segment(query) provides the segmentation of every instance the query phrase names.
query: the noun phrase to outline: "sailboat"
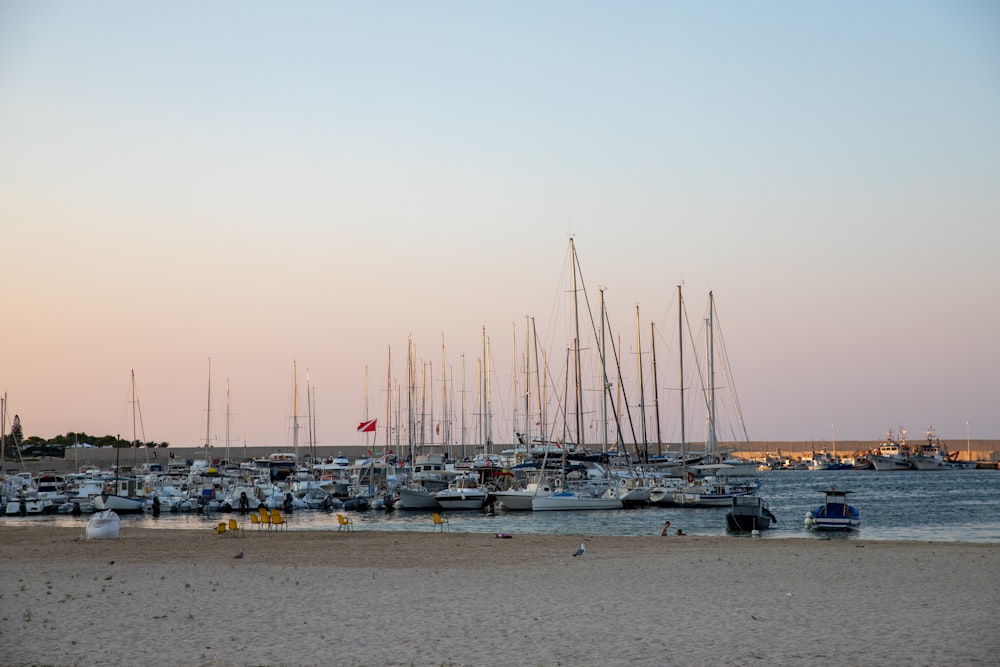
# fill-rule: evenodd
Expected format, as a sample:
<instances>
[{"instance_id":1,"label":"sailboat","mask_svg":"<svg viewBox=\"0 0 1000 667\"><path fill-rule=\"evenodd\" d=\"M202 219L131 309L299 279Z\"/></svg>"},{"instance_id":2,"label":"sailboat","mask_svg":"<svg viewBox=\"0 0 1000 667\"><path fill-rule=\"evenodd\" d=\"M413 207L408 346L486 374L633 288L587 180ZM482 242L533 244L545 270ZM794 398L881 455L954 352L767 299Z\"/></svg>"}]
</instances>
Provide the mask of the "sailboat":
<instances>
[{"instance_id":1,"label":"sailboat","mask_svg":"<svg viewBox=\"0 0 1000 667\"><path fill-rule=\"evenodd\" d=\"M549 495L534 495L531 501L533 511L599 510L614 509L621 509L623 505L616 488L609 488L607 492L599 496L594 495L584 490L573 490L568 487L565 474L566 466L566 446L561 448L562 464L562 477L559 481L561 489ZM582 282L573 237L569 239L572 276L573 306L575 333L572 358L575 381L575 403L576 407L575 434L577 450L584 450L583 435L583 399L581 378L579 313L578 302L578 279Z\"/></svg>"},{"instance_id":2,"label":"sailboat","mask_svg":"<svg viewBox=\"0 0 1000 667\"><path fill-rule=\"evenodd\" d=\"M145 508L145 498L137 496L137 492L140 487L137 479L133 476L121 476L120 471L120 466L116 465L116 476L106 483L101 494L95 496L91 501L94 509L99 512L110 510L120 513L142 513ZM136 418L138 406L134 369L131 374L131 392L132 398L133 432L132 446L138 446ZM120 454L120 441L116 446L116 454Z\"/></svg>"}]
</instances>

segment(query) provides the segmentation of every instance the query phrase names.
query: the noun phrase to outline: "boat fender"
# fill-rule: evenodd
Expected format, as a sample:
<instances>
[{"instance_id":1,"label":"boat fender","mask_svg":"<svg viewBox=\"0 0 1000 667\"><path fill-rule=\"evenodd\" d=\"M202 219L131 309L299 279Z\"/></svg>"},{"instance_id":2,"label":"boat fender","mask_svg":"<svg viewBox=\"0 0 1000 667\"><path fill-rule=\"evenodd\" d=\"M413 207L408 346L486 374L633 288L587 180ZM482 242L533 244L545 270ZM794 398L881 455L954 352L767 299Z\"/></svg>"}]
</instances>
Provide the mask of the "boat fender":
<instances>
[{"instance_id":1,"label":"boat fender","mask_svg":"<svg viewBox=\"0 0 1000 667\"><path fill-rule=\"evenodd\" d=\"M689 471L687 474L687 481L689 484L694 483L695 479L695 477L694 473Z\"/></svg>"}]
</instances>

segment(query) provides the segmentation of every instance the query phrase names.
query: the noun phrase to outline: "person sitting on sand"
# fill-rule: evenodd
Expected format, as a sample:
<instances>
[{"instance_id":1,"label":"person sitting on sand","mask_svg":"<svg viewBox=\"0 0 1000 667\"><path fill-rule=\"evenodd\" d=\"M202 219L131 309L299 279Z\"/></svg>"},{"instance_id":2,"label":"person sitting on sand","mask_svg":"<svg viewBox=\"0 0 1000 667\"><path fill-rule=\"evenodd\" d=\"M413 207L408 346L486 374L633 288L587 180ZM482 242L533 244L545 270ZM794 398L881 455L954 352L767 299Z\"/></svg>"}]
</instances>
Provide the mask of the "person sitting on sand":
<instances>
[{"instance_id":1,"label":"person sitting on sand","mask_svg":"<svg viewBox=\"0 0 1000 667\"><path fill-rule=\"evenodd\" d=\"M669 536L670 521L666 521L663 526L661 530L661 536Z\"/></svg>"},{"instance_id":2,"label":"person sitting on sand","mask_svg":"<svg viewBox=\"0 0 1000 667\"><path fill-rule=\"evenodd\" d=\"M676 532L676 535L679 536L686 536L686 532L685 534L679 527Z\"/></svg>"}]
</instances>

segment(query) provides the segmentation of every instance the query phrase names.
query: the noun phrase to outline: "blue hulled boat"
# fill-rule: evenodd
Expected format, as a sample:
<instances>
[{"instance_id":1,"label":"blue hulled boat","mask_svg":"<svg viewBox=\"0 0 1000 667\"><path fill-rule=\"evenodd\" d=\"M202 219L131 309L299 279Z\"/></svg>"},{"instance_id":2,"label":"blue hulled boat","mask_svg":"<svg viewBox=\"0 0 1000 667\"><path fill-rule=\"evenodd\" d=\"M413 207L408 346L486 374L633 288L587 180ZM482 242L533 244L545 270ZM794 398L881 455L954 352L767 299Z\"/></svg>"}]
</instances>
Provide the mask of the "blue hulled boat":
<instances>
[{"instance_id":1,"label":"blue hulled boat","mask_svg":"<svg viewBox=\"0 0 1000 667\"><path fill-rule=\"evenodd\" d=\"M851 491L838 491L834 485L830 490L823 491L825 495L825 503L806 513L805 527L813 530L832 531L848 531L860 528L860 515L857 509L847 504L847 495Z\"/></svg>"}]
</instances>

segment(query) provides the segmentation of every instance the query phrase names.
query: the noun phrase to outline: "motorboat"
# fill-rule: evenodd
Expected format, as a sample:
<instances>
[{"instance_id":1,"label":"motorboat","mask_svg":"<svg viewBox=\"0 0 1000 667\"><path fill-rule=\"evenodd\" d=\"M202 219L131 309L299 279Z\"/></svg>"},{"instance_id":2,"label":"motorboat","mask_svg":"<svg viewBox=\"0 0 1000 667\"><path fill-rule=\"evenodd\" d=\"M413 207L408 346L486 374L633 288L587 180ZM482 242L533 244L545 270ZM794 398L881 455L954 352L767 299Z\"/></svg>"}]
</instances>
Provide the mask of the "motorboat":
<instances>
[{"instance_id":1,"label":"motorboat","mask_svg":"<svg viewBox=\"0 0 1000 667\"><path fill-rule=\"evenodd\" d=\"M532 511L533 498L540 496L551 496L555 491L553 485L547 481L532 481L523 488L504 491L497 491L493 494L500 502L502 508L512 511Z\"/></svg>"},{"instance_id":2,"label":"motorboat","mask_svg":"<svg viewBox=\"0 0 1000 667\"><path fill-rule=\"evenodd\" d=\"M750 495L748 496L733 496L730 511L726 514L727 528L732 531L743 532L750 532L768 529L772 523L777 523L777 519L759 495Z\"/></svg>"},{"instance_id":3,"label":"motorboat","mask_svg":"<svg viewBox=\"0 0 1000 667\"><path fill-rule=\"evenodd\" d=\"M759 486L759 482L731 485L724 479L710 479L693 481L689 473L689 485L674 493L674 505L680 507L731 507L733 497L756 495Z\"/></svg>"},{"instance_id":4,"label":"motorboat","mask_svg":"<svg viewBox=\"0 0 1000 667\"><path fill-rule=\"evenodd\" d=\"M396 489L396 499L393 505L395 508L407 510L439 510L443 508L438 502L434 495L424 487L418 484L412 484L408 486L402 486Z\"/></svg>"},{"instance_id":5,"label":"motorboat","mask_svg":"<svg viewBox=\"0 0 1000 667\"><path fill-rule=\"evenodd\" d=\"M895 440L891 429L885 440L876 449L869 453L868 460L873 469L880 472L889 471L912 470L913 468L908 457L909 447L906 443L905 437L906 431L901 428L899 441Z\"/></svg>"},{"instance_id":6,"label":"motorboat","mask_svg":"<svg viewBox=\"0 0 1000 667\"><path fill-rule=\"evenodd\" d=\"M484 507L488 499L489 494L485 488L479 484L475 478L470 476L464 476L459 478L446 489L432 494L443 510L477 510Z\"/></svg>"},{"instance_id":7,"label":"motorboat","mask_svg":"<svg viewBox=\"0 0 1000 667\"><path fill-rule=\"evenodd\" d=\"M593 496L588 493L565 490L546 496L533 496L532 501L532 511L558 511L622 509L622 500L615 495Z\"/></svg>"},{"instance_id":8,"label":"motorboat","mask_svg":"<svg viewBox=\"0 0 1000 667\"><path fill-rule=\"evenodd\" d=\"M825 502L807 513L805 519L805 527L812 530L827 531L846 531L859 529L861 524L860 515L857 509L847 504L846 498L850 491L840 491L834 486L824 492L825 496Z\"/></svg>"}]
</instances>

